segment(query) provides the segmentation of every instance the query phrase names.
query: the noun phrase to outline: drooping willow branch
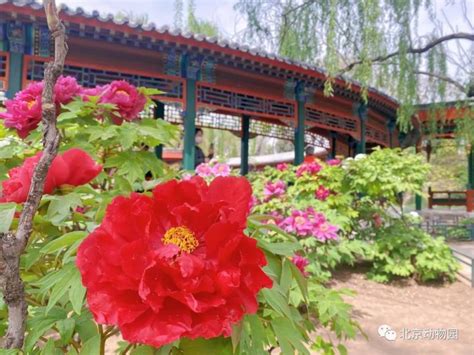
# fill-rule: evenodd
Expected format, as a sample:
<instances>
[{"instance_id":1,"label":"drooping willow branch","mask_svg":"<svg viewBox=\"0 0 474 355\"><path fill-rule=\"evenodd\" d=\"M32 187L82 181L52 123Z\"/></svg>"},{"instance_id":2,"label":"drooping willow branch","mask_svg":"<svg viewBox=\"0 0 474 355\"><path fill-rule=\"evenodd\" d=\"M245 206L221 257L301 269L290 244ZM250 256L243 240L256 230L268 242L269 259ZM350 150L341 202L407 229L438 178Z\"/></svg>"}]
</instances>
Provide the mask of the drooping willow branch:
<instances>
[{"instance_id":1,"label":"drooping willow branch","mask_svg":"<svg viewBox=\"0 0 474 355\"><path fill-rule=\"evenodd\" d=\"M464 85L457 81L447 76L442 75L434 73L418 70L413 72L415 73L414 74L427 76L429 77L436 78L436 79L444 81L454 86L462 92L466 92L467 88Z\"/></svg>"},{"instance_id":2,"label":"drooping willow branch","mask_svg":"<svg viewBox=\"0 0 474 355\"><path fill-rule=\"evenodd\" d=\"M409 47L406 51L406 53L413 54L421 54L430 50L440 44L447 41L460 39L474 41L474 34L470 33L458 32L460 33L455 33L438 38L426 44L425 46L417 48ZM382 62L386 61L391 58L398 56L402 54L401 49L393 52L386 55L382 55L374 58L368 59L368 62L373 63ZM356 66L362 64L363 62L362 60L358 60L349 64L340 70L335 76L341 75L351 70Z\"/></svg>"},{"instance_id":3,"label":"drooping willow branch","mask_svg":"<svg viewBox=\"0 0 474 355\"><path fill-rule=\"evenodd\" d=\"M59 18L55 0L43 0L48 27L51 34L54 39L55 48L53 61L47 64L45 71L42 98L42 121L44 130L43 137L43 150L42 155L35 168L32 178L30 189L20 217L17 233L8 233L0 236L0 269L2 273L0 279L0 286L3 293L5 302L8 308L8 327L4 343L4 348L22 348L25 334L27 310L27 303L25 299L24 286L20 276L20 257L27 244L32 230L33 220L43 194L44 185L49 168L58 150L60 137L56 124L56 108L54 102L54 87L58 78L62 73L68 49L66 42L65 28Z\"/></svg>"}]
</instances>

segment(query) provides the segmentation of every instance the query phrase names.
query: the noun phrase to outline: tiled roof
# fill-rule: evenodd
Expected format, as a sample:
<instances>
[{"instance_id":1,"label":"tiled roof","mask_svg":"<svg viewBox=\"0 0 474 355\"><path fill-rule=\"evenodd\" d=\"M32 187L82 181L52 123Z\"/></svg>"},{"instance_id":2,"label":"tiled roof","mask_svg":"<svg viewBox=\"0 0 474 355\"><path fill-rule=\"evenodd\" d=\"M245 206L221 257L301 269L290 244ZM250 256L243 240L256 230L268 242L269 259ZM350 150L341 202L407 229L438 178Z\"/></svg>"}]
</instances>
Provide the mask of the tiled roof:
<instances>
[{"instance_id":1,"label":"tiled roof","mask_svg":"<svg viewBox=\"0 0 474 355\"><path fill-rule=\"evenodd\" d=\"M256 57L269 59L277 62L284 63L303 69L313 71L319 74L326 75L327 73L323 68L307 63L291 59L272 53L267 52L261 49L254 48L224 39L220 39L216 37L209 37L199 34L183 31L179 29L172 29L168 26L157 26L153 23L148 23L144 25L134 23L126 17L118 18L111 14L104 15L95 10L90 13L85 11L80 7L74 9L62 3L59 7L61 11L72 17L81 17L87 19L95 19L104 23L111 23L121 26L127 26L137 31L156 32L169 35L217 45L223 48L228 48L245 53L248 53ZM0 0L0 5L5 4L12 4L18 7L29 7L34 10L39 10L43 9L43 4L33 0ZM369 92L382 96L394 103L398 104L397 100L381 91L372 87L370 87ZM352 84L360 87L361 83L341 75L340 79Z\"/></svg>"}]
</instances>

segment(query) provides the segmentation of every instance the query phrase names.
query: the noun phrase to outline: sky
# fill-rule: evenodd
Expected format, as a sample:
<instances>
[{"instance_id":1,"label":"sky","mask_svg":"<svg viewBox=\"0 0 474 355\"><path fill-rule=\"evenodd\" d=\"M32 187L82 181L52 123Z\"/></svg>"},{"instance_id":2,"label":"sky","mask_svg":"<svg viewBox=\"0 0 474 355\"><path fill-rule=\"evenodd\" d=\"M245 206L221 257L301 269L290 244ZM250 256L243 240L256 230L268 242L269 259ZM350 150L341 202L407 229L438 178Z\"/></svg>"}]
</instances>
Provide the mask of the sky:
<instances>
[{"instance_id":1,"label":"sky","mask_svg":"<svg viewBox=\"0 0 474 355\"><path fill-rule=\"evenodd\" d=\"M120 11L128 12L132 12L137 15L147 14L150 21L159 26L167 25L172 27L174 20L174 0L104 0L100 1L92 0L58 0L58 3L63 3L71 7L82 7L85 11L90 12L97 10L102 13L108 13L115 14ZM236 33L242 30L246 26L242 16L232 9L236 0L195 0L197 18L209 20L216 24L226 38L232 39ZM184 13L186 13L187 0L184 0Z\"/></svg>"},{"instance_id":2,"label":"sky","mask_svg":"<svg viewBox=\"0 0 474 355\"><path fill-rule=\"evenodd\" d=\"M120 11L137 15L147 14L149 22L153 22L158 26L168 25L172 27L174 23L174 0L57 0L57 2L62 3L74 8L81 7L87 12L97 10L104 14L116 14ZM472 31L462 15L461 1L465 1L468 16L474 24L474 0L431 0L436 9L436 14L439 21L435 24L430 20L426 11L421 10L419 21L419 35L430 36L436 28L437 38L440 32L444 35L454 32L468 32ZM246 26L246 22L243 15L234 10L234 5L238 0L194 0L197 18L210 21L218 26L221 37L240 42ZM468 41L458 41L464 50L460 50L455 42L449 42L448 49L452 54L453 62L447 64L450 75L459 78L465 77L467 71L463 72L462 69L467 67L473 68L473 59L469 58ZM183 12L186 13L187 0L183 0L184 6ZM252 42L244 44L252 46Z\"/></svg>"}]
</instances>

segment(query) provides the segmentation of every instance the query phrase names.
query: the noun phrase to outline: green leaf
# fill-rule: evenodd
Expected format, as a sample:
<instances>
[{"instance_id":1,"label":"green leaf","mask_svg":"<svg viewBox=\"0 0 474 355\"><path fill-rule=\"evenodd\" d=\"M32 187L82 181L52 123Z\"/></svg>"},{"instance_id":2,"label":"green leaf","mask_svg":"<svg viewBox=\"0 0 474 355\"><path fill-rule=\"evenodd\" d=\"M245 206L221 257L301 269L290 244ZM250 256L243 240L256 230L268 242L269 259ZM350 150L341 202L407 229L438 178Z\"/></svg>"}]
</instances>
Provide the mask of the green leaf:
<instances>
[{"instance_id":1,"label":"green leaf","mask_svg":"<svg viewBox=\"0 0 474 355\"><path fill-rule=\"evenodd\" d=\"M295 328L290 320L286 318L280 317L272 320L271 324L276 336L278 342L281 348L283 355L293 355L297 353L300 354L310 354L305 345L305 340L298 329Z\"/></svg>"},{"instance_id":2,"label":"green leaf","mask_svg":"<svg viewBox=\"0 0 474 355\"><path fill-rule=\"evenodd\" d=\"M182 354L191 355L197 355L210 354L210 349L212 349L212 354L227 355L233 355L231 340L221 337L217 338L209 339L208 340L200 338L192 340L185 338L181 339L179 348Z\"/></svg>"},{"instance_id":3,"label":"green leaf","mask_svg":"<svg viewBox=\"0 0 474 355\"><path fill-rule=\"evenodd\" d=\"M56 323L56 325L59 331L62 343L64 345L68 344L74 332L75 324L75 320L71 318L66 318L68 319L61 320Z\"/></svg>"},{"instance_id":4,"label":"green leaf","mask_svg":"<svg viewBox=\"0 0 474 355\"><path fill-rule=\"evenodd\" d=\"M51 196L49 197L51 201L48 207L46 218L54 225L61 225L66 219L70 215L71 209L73 209L81 204L81 199L79 195L75 193L71 193L63 196Z\"/></svg>"},{"instance_id":5,"label":"green leaf","mask_svg":"<svg viewBox=\"0 0 474 355\"><path fill-rule=\"evenodd\" d=\"M67 233L60 237L50 242L43 247L40 251L41 253L45 254L49 253L53 253L66 247L68 247L73 244L77 241L84 239L88 232L82 231L72 231L74 232Z\"/></svg>"},{"instance_id":6,"label":"green leaf","mask_svg":"<svg viewBox=\"0 0 474 355\"><path fill-rule=\"evenodd\" d=\"M14 218L14 216L16 209L16 204L14 203L1 203L0 206L0 233L7 233L9 230L12 222Z\"/></svg>"},{"instance_id":7,"label":"green leaf","mask_svg":"<svg viewBox=\"0 0 474 355\"><path fill-rule=\"evenodd\" d=\"M89 339L85 342L83 347L81 351L81 354L100 354L100 336L101 335L97 334L95 336Z\"/></svg>"},{"instance_id":8,"label":"green leaf","mask_svg":"<svg viewBox=\"0 0 474 355\"><path fill-rule=\"evenodd\" d=\"M280 242L270 243L260 239L258 241L258 246L263 249L269 251L269 252L277 255L290 256L294 255L296 251L301 250L302 246L298 243L294 242Z\"/></svg>"},{"instance_id":9,"label":"green leaf","mask_svg":"<svg viewBox=\"0 0 474 355\"><path fill-rule=\"evenodd\" d=\"M54 339L50 338L49 338L46 344L42 350L40 354L43 355L51 355L62 354L62 352L58 349L56 349L55 343Z\"/></svg>"},{"instance_id":10,"label":"green leaf","mask_svg":"<svg viewBox=\"0 0 474 355\"><path fill-rule=\"evenodd\" d=\"M69 297L73 310L78 314L80 314L84 302L84 298L86 293L86 288L82 285L81 276L77 268L70 282Z\"/></svg>"},{"instance_id":11,"label":"green leaf","mask_svg":"<svg viewBox=\"0 0 474 355\"><path fill-rule=\"evenodd\" d=\"M74 277L76 277L79 272L73 262L67 264L61 269L53 273L47 275L40 280L34 284L40 287L40 292L44 293L48 293L51 288L51 292L49 298L48 304L45 310L46 314L55 306L60 299L69 289L74 281Z\"/></svg>"},{"instance_id":12,"label":"green leaf","mask_svg":"<svg viewBox=\"0 0 474 355\"><path fill-rule=\"evenodd\" d=\"M293 276L291 266L292 262L289 259L285 258L282 263L282 271L280 281L280 286L285 295L288 296L290 288L291 287L293 278L291 277Z\"/></svg>"},{"instance_id":13,"label":"green leaf","mask_svg":"<svg viewBox=\"0 0 474 355\"><path fill-rule=\"evenodd\" d=\"M284 295L282 291L275 282L272 289L265 289L261 290L261 293L268 305L274 309L277 313L291 320L293 318L289 307L288 302Z\"/></svg>"},{"instance_id":14,"label":"green leaf","mask_svg":"<svg viewBox=\"0 0 474 355\"><path fill-rule=\"evenodd\" d=\"M48 314L45 313L45 307L39 307L35 308L35 312L29 314L29 318L27 322L28 327L28 331L27 336L25 342L25 350L26 354L29 354L37 342L38 339L58 321L62 320L67 318L67 314L66 310L56 307L52 308Z\"/></svg>"}]
</instances>

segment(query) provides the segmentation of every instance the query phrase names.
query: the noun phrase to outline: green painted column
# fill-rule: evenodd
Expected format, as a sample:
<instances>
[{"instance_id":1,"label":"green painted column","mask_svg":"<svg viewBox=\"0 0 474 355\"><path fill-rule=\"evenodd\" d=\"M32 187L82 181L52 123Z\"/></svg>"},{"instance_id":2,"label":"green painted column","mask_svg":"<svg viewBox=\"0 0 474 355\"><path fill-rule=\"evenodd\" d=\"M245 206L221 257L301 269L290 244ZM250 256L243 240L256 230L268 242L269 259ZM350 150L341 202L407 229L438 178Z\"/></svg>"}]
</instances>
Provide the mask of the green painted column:
<instances>
[{"instance_id":1,"label":"green painted column","mask_svg":"<svg viewBox=\"0 0 474 355\"><path fill-rule=\"evenodd\" d=\"M470 150L468 154L468 189L474 189L474 146L471 146Z\"/></svg>"},{"instance_id":2,"label":"green painted column","mask_svg":"<svg viewBox=\"0 0 474 355\"><path fill-rule=\"evenodd\" d=\"M196 79L192 78L186 78L186 103L184 121L184 141L183 164L183 168L186 170L194 170L195 166L195 131L196 127L195 123L196 111Z\"/></svg>"},{"instance_id":3,"label":"green painted column","mask_svg":"<svg viewBox=\"0 0 474 355\"><path fill-rule=\"evenodd\" d=\"M10 52L9 73L8 89L6 93L6 97L11 99L18 92L22 89L22 83L23 63L23 59L24 55L22 53L18 53Z\"/></svg>"},{"instance_id":4,"label":"green painted column","mask_svg":"<svg viewBox=\"0 0 474 355\"><path fill-rule=\"evenodd\" d=\"M153 117L156 119L164 119L165 109L165 104L157 100L155 102L155 106L153 110ZM156 157L161 160L163 159L163 145L162 144L154 147L154 149Z\"/></svg>"},{"instance_id":5,"label":"green painted column","mask_svg":"<svg viewBox=\"0 0 474 355\"><path fill-rule=\"evenodd\" d=\"M304 86L299 83L295 89L295 95L297 103L297 122L295 130L294 144L295 148L295 152L294 165L300 165L304 160L304 149L305 127L305 102L306 100L304 90Z\"/></svg>"},{"instance_id":6,"label":"green painted column","mask_svg":"<svg viewBox=\"0 0 474 355\"><path fill-rule=\"evenodd\" d=\"M250 130L249 132L250 126L250 116L246 115L243 115L241 121L241 135L242 133L241 142L241 157L240 172L242 176L248 175L249 170L249 144Z\"/></svg>"},{"instance_id":7,"label":"green painted column","mask_svg":"<svg viewBox=\"0 0 474 355\"><path fill-rule=\"evenodd\" d=\"M387 126L389 134L389 148L394 148L394 144L393 135L396 124L395 120L392 119L391 118L387 124Z\"/></svg>"},{"instance_id":8,"label":"green painted column","mask_svg":"<svg viewBox=\"0 0 474 355\"><path fill-rule=\"evenodd\" d=\"M360 138L357 144L356 150L356 154L366 154L366 126L368 110L366 104L359 103L356 107L358 117L360 122Z\"/></svg>"},{"instance_id":9,"label":"green painted column","mask_svg":"<svg viewBox=\"0 0 474 355\"><path fill-rule=\"evenodd\" d=\"M422 196L417 194L415 197L415 208L417 211L421 211L422 207ZM420 149L417 145L415 148L416 153L420 153Z\"/></svg>"}]
</instances>

